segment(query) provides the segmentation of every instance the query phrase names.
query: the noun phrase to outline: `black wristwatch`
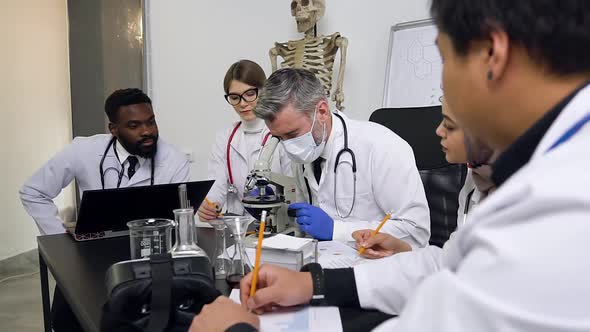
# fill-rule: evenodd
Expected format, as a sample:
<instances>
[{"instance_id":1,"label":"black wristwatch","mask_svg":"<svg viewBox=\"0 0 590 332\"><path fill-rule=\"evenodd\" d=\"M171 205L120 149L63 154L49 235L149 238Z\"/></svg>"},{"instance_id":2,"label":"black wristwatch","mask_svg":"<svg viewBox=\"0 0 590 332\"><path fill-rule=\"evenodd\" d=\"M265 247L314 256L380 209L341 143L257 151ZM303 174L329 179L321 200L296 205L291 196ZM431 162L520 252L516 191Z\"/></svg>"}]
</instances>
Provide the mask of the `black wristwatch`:
<instances>
[{"instance_id":1,"label":"black wristwatch","mask_svg":"<svg viewBox=\"0 0 590 332\"><path fill-rule=\"evenodd\" d=\"M317 263L310 263L305 265L301 268L301 272L310 272L312 277L313 291L312 300L311 298L310 304L315 306L326 305L327 303L325 296L324 274L321 265Z\"/></svg>"}]
</instances>

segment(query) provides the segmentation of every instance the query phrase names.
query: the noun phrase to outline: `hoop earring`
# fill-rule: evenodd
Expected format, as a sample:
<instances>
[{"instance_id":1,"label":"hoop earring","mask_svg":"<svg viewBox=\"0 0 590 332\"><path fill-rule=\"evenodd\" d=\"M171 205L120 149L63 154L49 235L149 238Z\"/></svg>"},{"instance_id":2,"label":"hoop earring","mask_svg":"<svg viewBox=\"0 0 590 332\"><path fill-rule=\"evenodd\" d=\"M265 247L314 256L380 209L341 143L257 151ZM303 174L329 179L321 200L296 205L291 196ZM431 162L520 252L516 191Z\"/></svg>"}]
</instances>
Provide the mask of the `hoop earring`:
<instances>
[{"instance_id":1,"label":"hoop earring","mask_svg":"<svg viewBox=\"0 0 590 332\"><path fill-rule=\"evenodd\" d=\"M488 81L492 81L493 79L493 74L491 70L490 69L487 73L487 79Z\"/></svg>"}]
</instances>

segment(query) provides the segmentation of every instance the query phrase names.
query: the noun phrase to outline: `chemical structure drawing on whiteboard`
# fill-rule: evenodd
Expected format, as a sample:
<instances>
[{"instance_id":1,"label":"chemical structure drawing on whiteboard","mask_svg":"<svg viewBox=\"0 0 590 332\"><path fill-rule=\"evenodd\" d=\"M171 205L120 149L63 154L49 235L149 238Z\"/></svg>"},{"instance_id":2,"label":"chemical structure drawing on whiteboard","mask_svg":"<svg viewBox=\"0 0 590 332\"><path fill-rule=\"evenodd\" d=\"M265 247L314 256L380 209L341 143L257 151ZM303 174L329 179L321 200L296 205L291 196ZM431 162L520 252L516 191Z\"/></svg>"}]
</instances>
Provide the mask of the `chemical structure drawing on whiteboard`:
<instances>
[{"instance_id":1,"label":"chemical structure drawing on whiteboard","mask_svg":"<svg viewBox=\"0 0 590 332\"><path fill-rule=\"evenodd\" d=\"M433 73L433 66L441 62L439 53L433 38L425 38L425 35L421 34L418 38L414 39L411 43L407 53L407 61L412 64L415 77L422 80L430 77Z\"/></svg>"},{"instance_id":2,"label":"chemical structure drawing on whiteboard","mask_svg":"<svg viewBox=\"0 0 590 332\"><path fill-rule=\"evenodd\" d=\"M431 20L400 23L391 28L389 53L383 106L391 108L400 107L419 107L440 105L439 99L442 94L442 72L443 66L439 51L435 41L438 33L436 27Z\"/></svg>"}]
</instances>

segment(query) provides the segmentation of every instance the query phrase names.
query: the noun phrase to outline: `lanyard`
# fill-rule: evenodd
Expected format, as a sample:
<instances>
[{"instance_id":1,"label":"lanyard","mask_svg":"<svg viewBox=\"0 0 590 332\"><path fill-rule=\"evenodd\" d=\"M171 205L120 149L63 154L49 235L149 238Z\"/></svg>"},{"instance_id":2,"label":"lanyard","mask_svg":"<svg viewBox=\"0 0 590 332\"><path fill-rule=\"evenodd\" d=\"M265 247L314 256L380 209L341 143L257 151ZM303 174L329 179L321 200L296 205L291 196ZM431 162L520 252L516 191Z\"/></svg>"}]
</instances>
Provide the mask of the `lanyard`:
<instances>
[{"instance_id":1,"label":"lanyard","mask_svg":"<svg viewBox=\"0 0 590 332\"><path fill-rule=\"evenodd\" d=\"M558 147L569 140L576 134L589 122L590 122L590 113L588 114L578 121L565 132L546 152L549 152L554 149Z\"/></svg>"}]
</instances>

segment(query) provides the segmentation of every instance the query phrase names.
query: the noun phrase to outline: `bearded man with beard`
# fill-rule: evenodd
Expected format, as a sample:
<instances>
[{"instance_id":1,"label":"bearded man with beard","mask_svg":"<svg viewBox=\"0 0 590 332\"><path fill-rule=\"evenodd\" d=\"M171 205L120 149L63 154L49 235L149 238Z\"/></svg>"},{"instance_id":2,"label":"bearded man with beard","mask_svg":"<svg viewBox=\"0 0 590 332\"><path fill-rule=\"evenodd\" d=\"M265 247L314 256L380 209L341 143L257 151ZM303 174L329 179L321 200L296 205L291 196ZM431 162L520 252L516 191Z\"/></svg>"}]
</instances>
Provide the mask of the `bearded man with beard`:
<instances>
[{"instance_id":1,"label":"bearded man with beard","mask_svg":"<svg viewBox=\"0 0 590 332\"><path fill-rule=\"evenodd\" d=\"M29 178L20 190L20 197L25 210L35 221L42 235L64 233L65 229L53 199L75 179L81 197L86 190L105 189L170 183L185 182L189 180L189 163L185 155L159 138L157 125L150 98L139 89L122 89L114 92L105 100L105 111L109 121L108 127L111 134L100 134L88 137L77 137L66 147L51 159ZM52 329L57 332L64 331L83 331L60 289L56 287L53 298L51 318Z\"/></svg>"},{"instance_id":2,"label":"bearded man with beard","mask_svg":"<svg viewBox=\"0 0 590 332\"><path fill-rule=\"evenodd\" d=\"M63 233L65 229L53 199L75 179L81 197L86 190L104 189L184 182L189 181L189 162L183 153L159 138L157 125L150 98L139 89L124 89L113 92L105 101L105 111L109 121L108 127L111 134L99 134L88 137L77 137L66 147L52 158L29 178L20 190L20 198L26 211L35 221L41 234L50 234Z\"/></svg>"}]
</instances>

